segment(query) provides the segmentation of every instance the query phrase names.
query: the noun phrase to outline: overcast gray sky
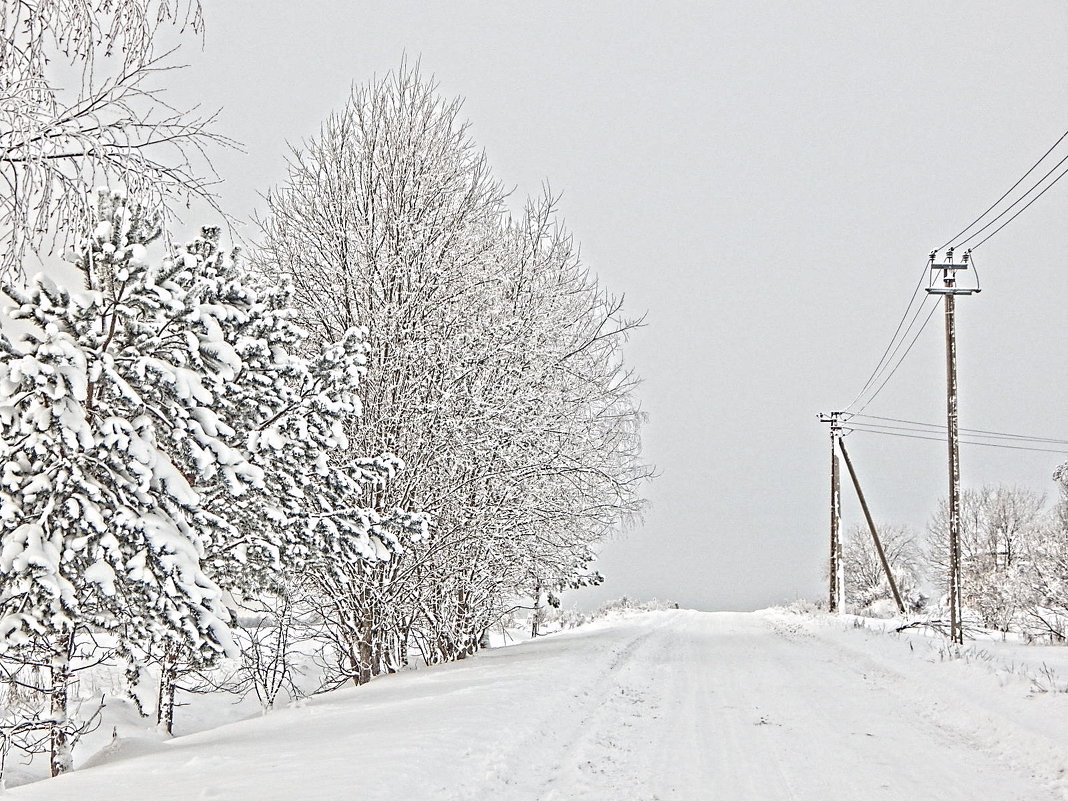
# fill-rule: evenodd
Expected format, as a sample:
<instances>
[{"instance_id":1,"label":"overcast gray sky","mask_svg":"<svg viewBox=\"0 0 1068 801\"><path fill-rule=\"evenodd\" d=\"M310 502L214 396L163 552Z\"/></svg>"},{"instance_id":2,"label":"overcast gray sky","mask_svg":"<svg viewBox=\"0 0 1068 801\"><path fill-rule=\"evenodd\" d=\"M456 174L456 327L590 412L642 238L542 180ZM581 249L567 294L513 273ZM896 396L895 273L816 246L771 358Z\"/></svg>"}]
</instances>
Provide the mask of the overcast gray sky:
<instances>
[{"instance_id":1,"label":"overcast gray sky","mask_svg":"<svg viewBox=\"0 0 1068 801\"><path fill-rule=\"evenodd\" d=\"M438 79L443 95L466 97L466 114L495 171L522 198L549 181L590 266L649 323L630 346L629 358L644 378L647 455L661 470L644 525L604 549L600 566L609 581L583 598L658 597L705 609L752 608L798 597L822 597L827 524L827 431L814 416L849 404L873 369L909 300L928 253L966 225L1013 183L1068 128L1068 5L1061 2L924 2L390 3L231 0L208 4L204 50L187 43L179 58L192 66L168 79L168 98L222 108L221 131L245 143L247 154L215 153L224 208L238 217L250 216L260 192L282 180L286 144L314 135L325 116L344 105L350 87L397 67L405 53ZM1064 319L1068 180L976 252L984 293L959 302L962 426L1067 438ZM945 490L945 445L856 433L847 441L877 518L922 527ZM937 423L945 418L942 322L936 318L867 413ZM966 447L961 451L965 486L1001 480L1055 493L1050 474L1066 455ZM860 520L847 496L846 524Z\"/></svg>"}]
</instances>

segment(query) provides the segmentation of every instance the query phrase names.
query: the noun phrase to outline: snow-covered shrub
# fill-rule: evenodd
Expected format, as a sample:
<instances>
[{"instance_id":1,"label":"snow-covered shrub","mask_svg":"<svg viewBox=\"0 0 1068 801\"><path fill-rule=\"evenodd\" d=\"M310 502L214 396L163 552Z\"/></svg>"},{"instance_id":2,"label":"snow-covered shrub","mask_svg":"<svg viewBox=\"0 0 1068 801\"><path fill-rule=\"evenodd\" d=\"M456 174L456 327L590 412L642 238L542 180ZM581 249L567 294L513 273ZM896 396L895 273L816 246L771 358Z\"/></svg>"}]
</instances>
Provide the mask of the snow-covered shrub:
<instances>
[{"instance_id":1,"label":"snow-covered shrub","mask_svg":"<svg viewBox=\"0 0 1068 801\"><path fill-rule=\"evenodd\" d=\"M228 660L216 669L201 672L190 677L190 690L199 693L222 691L243 698L253 694L262 709L271 709L280 701L294 701L305 697L318 687L319 676L307 676L318 646L316 636L321 625L321 617L308 608L302 579L295 575L286 575L274 581L252 598L242 599L232 631L241 653L237 658Z\"/></svg>"},{"instance_id":2,"label":"snow-covered shrub","mask_svg":"<svg viewBox=\"0 0 1068 801\"><path fill-rule=\"evenodd\" d=\"M869 529L865 526L858 525L848 528L843 539L843 565L845 602L855 613L879 617L888 617L898 614L892 591ZM923 576L922 554L915 533L907 526L882 524L877 528L883 550L894 576L897 588L907 611L916 612L923 608L927 599L920 589Z\"/></svg>"}]
</instances>

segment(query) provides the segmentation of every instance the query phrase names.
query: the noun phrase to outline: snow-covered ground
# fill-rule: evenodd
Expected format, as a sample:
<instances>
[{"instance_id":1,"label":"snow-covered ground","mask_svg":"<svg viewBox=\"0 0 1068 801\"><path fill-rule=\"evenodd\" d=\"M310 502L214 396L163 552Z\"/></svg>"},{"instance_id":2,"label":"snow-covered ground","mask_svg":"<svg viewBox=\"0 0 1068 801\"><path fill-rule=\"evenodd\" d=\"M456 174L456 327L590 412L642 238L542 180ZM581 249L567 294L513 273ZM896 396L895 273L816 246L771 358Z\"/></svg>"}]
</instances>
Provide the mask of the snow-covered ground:
<instances>
[{"instance_id":1,"label":"snow-covered ground","mask_svg":"<svg viewBox=\"0 0 1068 801\"><path fill-rule=\"evenodd\" d=\"M256 718L163 742L119 739L92 760L97 766L9 791L12 798L63 801L154 801L206 799L360 799L628 800L707 799L976 799L1041 801L1068 798L1068 649L1027 647L992 641L971 646L960 659L948 653L942 641L917 631L898 635L877 630L882 624L782 611L725 614L667 610L616 618L511 647L495 649L452 665L379 679L364 688L344 690Z\"/></svg>"}]
</instances>

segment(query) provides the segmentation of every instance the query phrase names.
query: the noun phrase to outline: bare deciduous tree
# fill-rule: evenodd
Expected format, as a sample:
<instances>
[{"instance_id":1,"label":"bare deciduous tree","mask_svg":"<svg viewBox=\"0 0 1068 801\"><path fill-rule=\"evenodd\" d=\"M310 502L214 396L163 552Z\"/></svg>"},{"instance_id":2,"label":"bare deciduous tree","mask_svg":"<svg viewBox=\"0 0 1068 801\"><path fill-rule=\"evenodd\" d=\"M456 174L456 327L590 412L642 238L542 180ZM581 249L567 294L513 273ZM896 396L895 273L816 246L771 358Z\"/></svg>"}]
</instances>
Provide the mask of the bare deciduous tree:
<instances>
[{"instance_id":1,"label":"bare deciduous tree","mask_svg":"<svg viewBox=\"0 0 1068 801\"><path fill-rule=\"evenodd\" d=\"M1035 545L1047 527L1043 496L1025 488L999 485L963 491L961 497L960 534L963 605L977 614L982 625L1008 632L1017 622L1021 613L1036 603L1034 589ZM929 558L941 581L947 565L948 509L944 501L928 527Z\"/></svg>"},{"instance_id":2,"label":"bare deciduous tree","mask_svg":"<svg viewBox=\"0 0 1068 801\"><path fill-rule=\"evenodd\" d=\"M870 610L880 602L893 600L892 592L869 529L863 525L854 525L847 530L843 539L843 566L846 602L859 611ZM923 569L922 556L915 532L909 526L882 524L877 529L884 552L903 600L912 610L921 607L924 600L920 590Z\"/></svg>"},{"instance_id":3,"label":"bare deciduous tree","mask_svg":"<svg viewBox=\"0 0 1068 801\"><path fill-rule=\"evenodd\" d=\"M346 108L326 120L319 136L292 152L286 183L269 195L262 247L256 258L267 276L293 282L302 322L321 343L352 325L367 326L369 347L362 417L349 433L357 452L393 451L406 463L394 482L370 501L381 511L394 507L426 511L434 522L432 538L385 564L368 564L338 585L320 581L326 607L336 614L337 650L357 683L404 663L409 640L417 642L426 661L461 658L477 649L482 634L517 595L564 588L586 575L595 544L640 510L639 485L651 472L640 460L639 428L642 416L634 395L637 380L622 363L622 344L639 321L626 318L620 299L605 291L579 257L577 245L557 221L551 196L532 202L516 222L509 219L502 191L459 115L461 102L442 99L431 81L405 65L379 82L355 90Z\"/></svg>"},{"instance_id":4,"label":"bare deciduous tree","mask_svg":"<svg viewBox=\"0 0 1068 801\"><path fill-rule=\"evenodd\" d=\"M86 229L94 218L94 185L108 184L155 208L168 209L199 196L215 206L205 174L212 171L204 148L210 144L235 144L211 130L215 115L175 109L163 100L153 80L170 69L166 52L158 53L157 42L165 26L177 32L203 32L200 0L3 0L0 4L0 206L0 274L22 276L24 258L31 252L42 254L66 243L69 233Z\"/></svg>"}]
</instances>

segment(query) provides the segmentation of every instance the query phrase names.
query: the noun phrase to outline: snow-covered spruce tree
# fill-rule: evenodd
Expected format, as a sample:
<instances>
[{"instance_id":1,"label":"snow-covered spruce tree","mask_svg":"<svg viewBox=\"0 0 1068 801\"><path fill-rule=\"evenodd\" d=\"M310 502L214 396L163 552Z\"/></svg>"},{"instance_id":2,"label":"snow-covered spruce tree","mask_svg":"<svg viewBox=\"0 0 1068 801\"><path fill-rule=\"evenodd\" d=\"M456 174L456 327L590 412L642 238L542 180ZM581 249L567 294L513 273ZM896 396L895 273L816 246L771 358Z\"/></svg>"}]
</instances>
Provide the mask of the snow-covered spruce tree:
<instances>
[{"instance_id":1,"label":"snow-covered spruce tree","mask_svg":"<svg viewBox=\"0 0 1068 801\"><path fill-rule=\"evenodd\" d=\"M442 100L432 82L404 67L377 83L355 91L346 109L327 120L319 137L292 153L286 184L270 194L262 248L255 256L265 274L294 282L301 322L322 342L355 323L368 326L371 349L361 425L350 433L358 452L395 451L408 465L400 479L375 497L375 506L425 509L435 522L432 540L387 564L369 567L327 595L345 595L362 677L403 662L410 636L431 660L456 658L476 648L480 633L516 594L529 594L537 583L556 589L582 579L595 543L639 508L637 488L649 471L640 465L635 380L622 366L620 346L632 324L621 317L619 302L604 292L580 262L568 236L555 228L550 202L541 202L515 226L508 223L502 192L459 116L460 102Z\"/></svg>"},{"instance_id":2,"label":"snow-covered spruce tree","mask_svg":"<svg viewBox=\"0 0 1068 801\"><path fill-rule=\"evenodd\" d=\"M250 281L235 259L217 248L218 231L210 230L181 251L182 262L197 266L190 293L218 324L222 338L241 366L212 406L212 416L201 420L240 451L262 479L245 489L224 471L200 470L204 458L193 442L179 455L191 473L202 476L196 485L204 509L228 521L227 536L210 542L206 562L211 576L237 597L257 597L260 605L286 593L287 575L309 571L343 587L346 576L388 559L402 549L402 540L418 540L426 532L424 519L396 508L370 509L363 501L394 478L402 462L388 453L373 457L353 456L344 428L360 415L359 385L365 372L367 349L362 329L343 331L337 343L323 343L313 350L305 347L306 332L294 323L290 288ZM182 671L197 667L181 653L160 653L161 680L157 718L170 732L176 683Z\"/></svg>"},{"instance_id":3,"label":"snow-covered spruce tree","mask_svg":"<svg viewBox=\"0 0 1068 801\"><path fill-rule=\"evenodd\" d=\"M362 498L383 488L403 465L391 454L369 457L351 455L344 427L360 415L359 385L365 371L367 348L361 329L343 331L337 343L323 343L313 351L303 346L307 333L293 323L292 299L288 286L253 285L234 259L217 247L218 232L210 230L179 253L181 263L195 267L188 293L218 328L220 337L240 366L200 422L231 444L252 467L258 480L246 488L226 470L204 469L204 455L193 440L178 454L189 473L200 477L195 485L205 510L227 521L225 536L212 539L207 548L206 563L211 575L236 597L260 596L260 603L285 592L287 574L308 572L343 586L345 577L387 559L402 549L401 539L417 540L424 534L425 520L396 508L370 509ZM195 669L196 661L173 649L160 655L161 677L157 718L170 732L176 683L183 669Z\"/></svg>"},{"instance_id":4,"label":"snow-covered spruce tree","mask_svg":"<svg viewBox=\"0 0 1068 801\"><path fill-rule=\"evenodd\" d=\"M188 293L218 329L221 344L238 367L207 413L202 411L196 421L236 449L227 459L246 459L257 480L247 487L226 469L215 469L194 440L186 439L177 456L190 474L200 476L195 485L205 510L227 521L226 535L214 538L207 547L206 562L211 576L237 597L283 592L286 572L300 572L310 567L326 575L348 574L364 563L385 560L401 548L400 538L419 534L424 524L419 518L394 509L379 513L361 504L361 496L387 483L401 465L395 457L356 458L348 455L344 424L360 414L358 391L367 353L361 330L343 331L340 340L304 355L305 332L294 324L288 287L252 285L235 260L217 247L218 231L210 230L180 251L179 262L190 267ZM156 656L162 668L157 716L162 727L171 731L176 684L182 673L196 668L196 661L172 648Z\"/></svg>"},{"instance_id":5,"label":"snow-covered spruce tree","mask_svg":"<svg viewBox=\"0 0 1068 801\"><path fill-rule=\"evenodd\" d=\"M227 536L213 543L208 555L213 574L224 587L240 591L258 587L281 568L299 571L311 563L347 564L388 559L407 534L423 530L421 518L393 508L383 515L359 504L360 498L383 488L404 465L389 453L373 457L351 457L345 428L362 413L358 392L368 354L361 329L345 330L337 343L322 343L313 350L305 347L306 332L295 324L289 289L250 281L232 258L217 248L217 231L212 230L183 249L181 258L196 265L197 277L188 292L218 328L219 342L239 365L207 413L201 412L196 422L233 445L250 467L256 480L246 487L230 469L218 469L194 440L187 440L179 456L197 476L203 506L228 520Z\"/></svg>"}]
</instances>

